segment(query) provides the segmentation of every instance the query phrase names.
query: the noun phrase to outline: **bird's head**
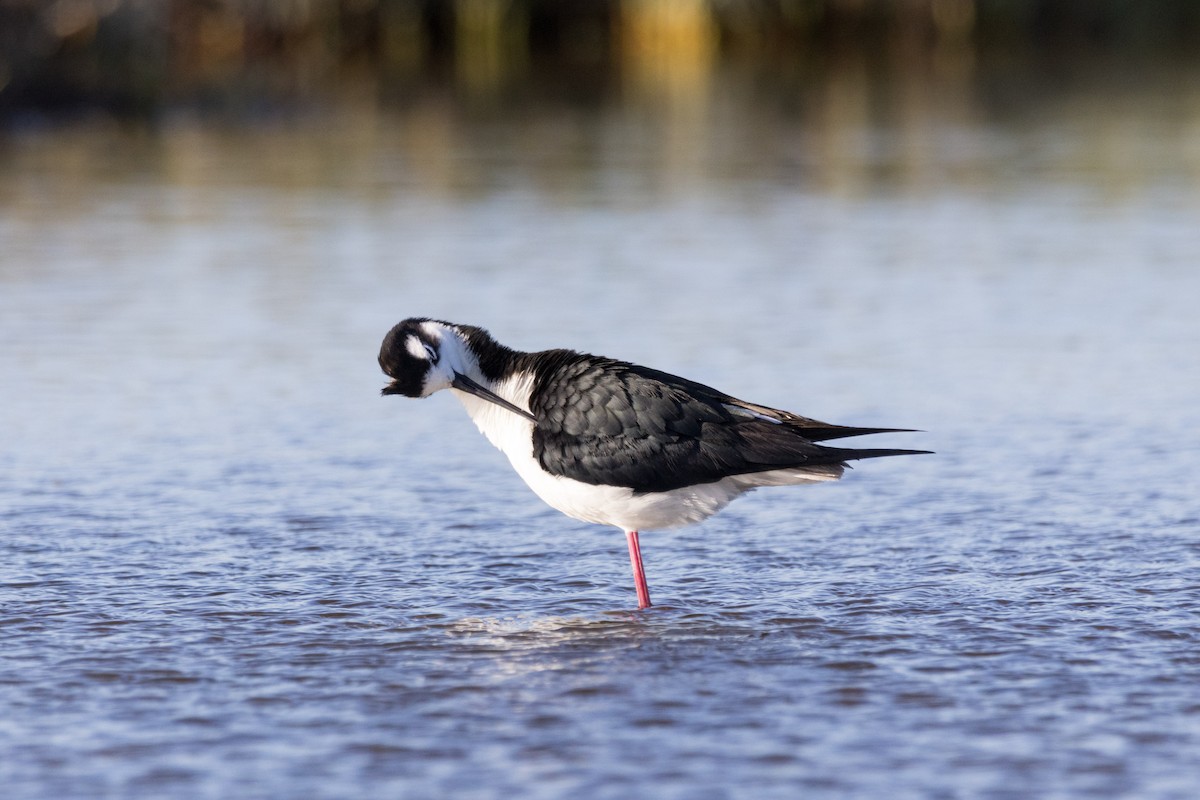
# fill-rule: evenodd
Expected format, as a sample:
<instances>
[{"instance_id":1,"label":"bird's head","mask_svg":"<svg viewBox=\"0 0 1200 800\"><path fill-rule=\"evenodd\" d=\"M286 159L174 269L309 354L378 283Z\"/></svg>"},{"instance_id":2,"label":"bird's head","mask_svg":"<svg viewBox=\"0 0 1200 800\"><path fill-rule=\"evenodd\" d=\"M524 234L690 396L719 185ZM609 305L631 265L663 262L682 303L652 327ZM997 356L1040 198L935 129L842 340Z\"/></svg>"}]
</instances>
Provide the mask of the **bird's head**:
<instances>
[{"instance_id":1,"label":"bird's head","mask_svg":"<svg viewBox=\"0 0 1200 800\"><path fill-rule=\"evenodd\" d=\"M422 398L452 386L457 375L465 373L469 368L465 362L465 343L450 324L419 318L410 318L394 326L384 338L378 358L381 368L393 381L381 390L384 395L398 394L416 398Z\"/></svg>"},{"instance_id":2,"label":"bird's head","mask_svg":"<svg viewBox=\"0 0 1200 800\"><path fill-rule=\"evenodd\" d=\"M381 370L393 380L381 390L383 395L402 395L421 399L441 390L451 388L482 398L532 420L530 414L500 397L484 384L488 383L480 368L478 359L469 342L468 331L476 331L491 341L482 330L424 318L410 318L394 326L384 338L378 358Z\"/></svg>"}]
</instances>

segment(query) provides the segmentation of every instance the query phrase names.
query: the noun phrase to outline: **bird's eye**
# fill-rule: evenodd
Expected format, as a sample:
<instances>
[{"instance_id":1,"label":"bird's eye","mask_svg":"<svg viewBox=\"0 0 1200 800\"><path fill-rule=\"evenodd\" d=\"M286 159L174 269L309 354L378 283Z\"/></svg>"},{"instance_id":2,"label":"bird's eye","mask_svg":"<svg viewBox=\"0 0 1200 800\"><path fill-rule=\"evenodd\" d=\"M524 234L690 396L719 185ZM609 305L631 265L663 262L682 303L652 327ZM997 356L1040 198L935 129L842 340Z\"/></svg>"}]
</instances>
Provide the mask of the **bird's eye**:
<instances>
[{"instance_id":1,"label":"bird's eye","mask_svg":"<svg viewBox=\"0 0 1200 800\"><path fill-rule=\"evenodd\" d=\"M437 363L439 359L439 354L437 348L414 335L410 335L406 340L405 345L408 355L413 358L419 360L426 360L433 364Z\"/></svg>"}]
</instances>

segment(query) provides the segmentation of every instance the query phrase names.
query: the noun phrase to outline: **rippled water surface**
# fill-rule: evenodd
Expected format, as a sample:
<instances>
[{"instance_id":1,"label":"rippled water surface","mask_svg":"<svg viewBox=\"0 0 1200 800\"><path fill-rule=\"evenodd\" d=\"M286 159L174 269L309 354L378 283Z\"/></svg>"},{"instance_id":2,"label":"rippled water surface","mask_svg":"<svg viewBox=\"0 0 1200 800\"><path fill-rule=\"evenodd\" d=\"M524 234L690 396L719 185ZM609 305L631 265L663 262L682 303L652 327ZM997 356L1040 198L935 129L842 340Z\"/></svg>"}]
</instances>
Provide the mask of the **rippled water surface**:
<instances>
[{"instance_id":1,"label":"rippled water surface","mask_svg":"<svg viewBox=\"0 0 1200 800\"><path fill-rule=\"evenodd\" d=\"M905 120L746 120L735 98L697 108L549 112L470 126L443 108L245 131L180 122L141 139L98 127L13 134L0 155L0 407L4 429L0 457L0 778L7 797L1093 797L1194 798L1200 790L1200 366L1200 163L1195 95L1160 99L1084 95L1011 117L933 111L914 131ZM700 526L642 536L654 608L638 613L621 533L576 522L541 506L447 395L419 402L378 396L377 343L391 324L412 314L480 324L514 347L574 346L679 372L747 398L837 422L924 428L877 443L937 450L937 456L864 462L837 485L758 492Z\"/></svg>"}]
</instances>

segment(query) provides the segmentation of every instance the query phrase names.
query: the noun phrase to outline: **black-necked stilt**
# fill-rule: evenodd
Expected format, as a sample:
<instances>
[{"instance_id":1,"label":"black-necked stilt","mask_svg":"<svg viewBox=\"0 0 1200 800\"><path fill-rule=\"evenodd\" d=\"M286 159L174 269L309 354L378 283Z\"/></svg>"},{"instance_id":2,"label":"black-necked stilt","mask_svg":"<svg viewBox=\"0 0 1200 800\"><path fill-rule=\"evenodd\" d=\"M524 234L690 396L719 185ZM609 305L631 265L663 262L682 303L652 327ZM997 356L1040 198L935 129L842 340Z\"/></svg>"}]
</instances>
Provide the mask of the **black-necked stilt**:
<instances>
[{"instance_id":1,"label":"black-necked stilt","mask_svg":"<svg viewBox=\"0 0 1200 800\"><path fill-rule=\"evenodd\" d=\"M838 426L740 400L697 382L634 364L562 349L525 353L500 345L482 328L414 317L397 324L383 340L378 363L392 381L381 393L423 397L451 388L485 437L505 453L522 479L550 506L578 520L620 527L626 534L640 609L651 606L638 540L638 531L673 527L704 520L744 493L760 487L828 481L840 478L848 460L929 452L916 450L835 448L817 442L859 435L908 430Z\"/></svg>"}]
</instances>

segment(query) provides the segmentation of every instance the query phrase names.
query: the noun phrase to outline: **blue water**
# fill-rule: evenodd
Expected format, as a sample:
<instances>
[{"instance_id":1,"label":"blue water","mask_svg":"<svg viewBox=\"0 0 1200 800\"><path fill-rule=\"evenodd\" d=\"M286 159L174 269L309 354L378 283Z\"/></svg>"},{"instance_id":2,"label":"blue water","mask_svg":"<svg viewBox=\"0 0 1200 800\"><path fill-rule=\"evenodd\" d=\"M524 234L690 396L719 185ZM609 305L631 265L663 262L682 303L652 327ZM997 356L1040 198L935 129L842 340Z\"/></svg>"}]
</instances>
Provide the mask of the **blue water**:
<instances>
[{"instance_id":1,"label":"blue water","mask_svg":"<svg viewBox=\"0 0 1200 800\"><path fill-rule=\"evenodd\" d=\"M1012 121L936 117L915 133L851 119L828 153L801 122L714 112L715 122L602 114L564 125L561 112L477 128L434 109L319 126L231 132L185 121L133 141L104 126L13 136L0 167L0 420L0 783L11 798L365 797L1195 797L1200 790L1200 403L1199 167L1186 120L1169 114L1114 115L1096 130L1098 101ZM622 535L560 516L533 497L450 398L382 398L375 352L389 326L412 314L482 325L515 348L574 346L684 374L745 398L840 423L923 428L925 433L877 437L876 444L936 449L937 456L864 462L834 486L759 491L700 526L641 537L654 608L638 613Z\"/></svg>"}]
</instances>

